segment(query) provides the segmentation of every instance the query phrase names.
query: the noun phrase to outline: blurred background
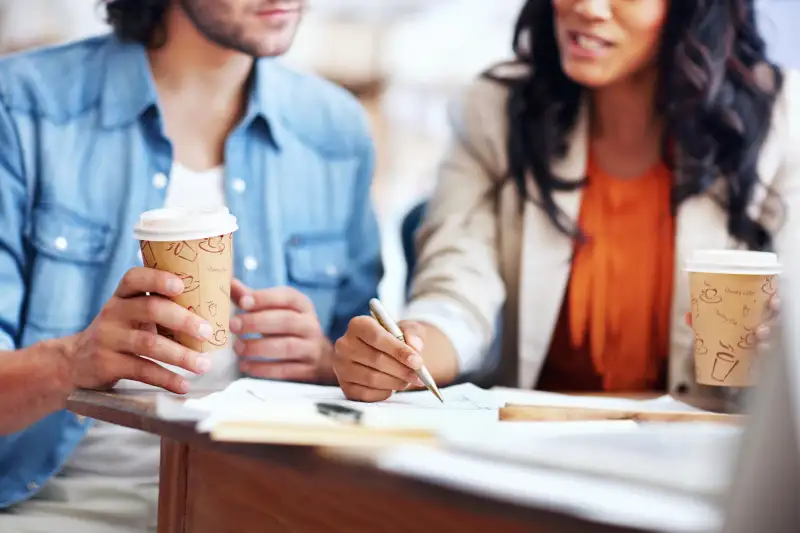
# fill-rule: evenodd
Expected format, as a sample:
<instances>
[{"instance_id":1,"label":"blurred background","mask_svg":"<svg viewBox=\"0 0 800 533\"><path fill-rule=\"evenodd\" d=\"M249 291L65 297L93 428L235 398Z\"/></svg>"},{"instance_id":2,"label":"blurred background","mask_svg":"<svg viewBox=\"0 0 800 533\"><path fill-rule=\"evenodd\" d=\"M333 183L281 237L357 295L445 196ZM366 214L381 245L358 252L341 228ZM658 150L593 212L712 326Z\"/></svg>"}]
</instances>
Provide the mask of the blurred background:
<instances>
[{"instance_id":1,"label":"blurred background","mask_svg":"<svg viewBox=\"0 0 800 533\"><path fill-rule=\"evenodd\" d=\"M370 114L380 159L374 182L374 200L383 232L386 275L380 291L385 304L395 313L403 304L406 271L400 236L400 223L407 212L427 195L434 183L436 167L448 141L445 107L455 92L488 65L509 58L514 20L524 0L309 0L310 7L291 52L281 59L300 69L317 73L349 89L360 98ZM78 39L108 31L97 0L0 0L0 53L10 53L33 47ZM798 66L800 55L800 0L756 0L761 12L760 22L766 33L773 58L788 66Z\"/></svg>"}]
</instances>

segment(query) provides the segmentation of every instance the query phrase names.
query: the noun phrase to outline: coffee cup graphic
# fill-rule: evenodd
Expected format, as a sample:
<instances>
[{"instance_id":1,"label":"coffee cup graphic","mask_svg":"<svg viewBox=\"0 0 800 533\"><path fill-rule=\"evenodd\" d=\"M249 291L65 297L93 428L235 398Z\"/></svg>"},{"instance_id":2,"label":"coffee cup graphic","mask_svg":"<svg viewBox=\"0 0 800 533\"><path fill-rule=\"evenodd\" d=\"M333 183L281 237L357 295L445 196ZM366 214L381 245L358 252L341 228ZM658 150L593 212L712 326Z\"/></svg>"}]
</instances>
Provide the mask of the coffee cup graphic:
<instances>
[{"instance_id":1,"label":"coffee cup graphic","mask_svg":"<svg viewBox=\"0 0 800 533\"><path fill-rule=\"evenodd\" d=\"M711 375L712 379L721 383L725 382L739 363L738 359L734 352L733 347L720 342L721 350L716 353Z\"/></svg>"}]
</instances>

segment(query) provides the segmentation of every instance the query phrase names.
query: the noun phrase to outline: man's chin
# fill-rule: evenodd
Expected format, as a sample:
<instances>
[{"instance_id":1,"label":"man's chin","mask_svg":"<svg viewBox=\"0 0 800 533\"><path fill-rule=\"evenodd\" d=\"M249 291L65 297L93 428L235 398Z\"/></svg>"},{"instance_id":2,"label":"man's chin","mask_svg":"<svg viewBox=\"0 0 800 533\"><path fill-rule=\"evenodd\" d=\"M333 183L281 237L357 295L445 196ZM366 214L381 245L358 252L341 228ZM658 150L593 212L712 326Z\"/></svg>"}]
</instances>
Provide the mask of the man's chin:
<instances>
[{"instance_id":1,"label":"man's chin","mask_svg":"<svg viewBox=\"0 0 800 533\"><path fill-rule=\"evenodd\" d=\"M238 49L256 58L263 57L273 57L280 56L288 52L292 45L294 35L293 37L282 39L271 38L260 42L251 43Z\"/></svg>"}]
</instances>

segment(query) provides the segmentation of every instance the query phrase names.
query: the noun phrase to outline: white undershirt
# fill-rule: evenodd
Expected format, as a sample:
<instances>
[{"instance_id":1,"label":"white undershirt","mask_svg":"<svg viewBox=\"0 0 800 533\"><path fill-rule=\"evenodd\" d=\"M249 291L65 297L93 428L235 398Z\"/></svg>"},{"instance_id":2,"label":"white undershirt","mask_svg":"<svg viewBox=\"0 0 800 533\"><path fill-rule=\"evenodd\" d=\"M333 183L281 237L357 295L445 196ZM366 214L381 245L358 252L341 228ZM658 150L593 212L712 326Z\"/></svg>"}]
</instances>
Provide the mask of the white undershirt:
<instances>
[{"instance_id":1,"label":"white undershirt","mask_svg":"<svg viewBox=\"0 0 800 533\"><path fill-rule=\"evenodd\" d=\"M62 533L141 533L155 531L156 525L160 442L157 436L96 420L59 475L51 480L35 498L16 507L12 516L0 518L1 530L14 524L13 531L23 530L27 533L44 533L55 531ZM224 168L220 167L196 173L175 162L166 192L164 207L216 207L225 205ZM213 354L211 370L201 377L185 371L179 372L191 382L193 390L222 389L237 377L237 361L230 342L226 348ZM145 389L149 386L121 380L116 389Z\"/></svg>"}]
</instances>

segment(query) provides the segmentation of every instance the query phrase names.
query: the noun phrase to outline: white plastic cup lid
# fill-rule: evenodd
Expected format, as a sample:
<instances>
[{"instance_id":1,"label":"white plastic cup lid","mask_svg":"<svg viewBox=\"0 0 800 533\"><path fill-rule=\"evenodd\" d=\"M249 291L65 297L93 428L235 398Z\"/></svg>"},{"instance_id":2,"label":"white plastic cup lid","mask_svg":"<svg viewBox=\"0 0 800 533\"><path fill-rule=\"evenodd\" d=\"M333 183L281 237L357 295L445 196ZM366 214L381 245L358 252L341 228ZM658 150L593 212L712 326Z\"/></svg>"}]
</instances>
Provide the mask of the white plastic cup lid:
<instances>
[{"instance_id":1,"label":"white plastic cup lid","mask_svg":"<svg viewBox=\"0 0 800 533\"><path fill-rule=\"evenodd\" d=\"M699 272L729 274L756 275L776 275L781 273L781 266L775 253L738 250L702 250L693 252L686 262L685 270L689 272Z\"/></svg>"},{"instance_id":2,"label":"white plastic cup lid","mask_svg":"<svg viewBox=\"0 0 800 533\"><path fill-rule=\"evenodd\" d=\"M198 209L180 208L159 209L148 211L140 215L140 218L134 229L134 237L139 240L160 242L204 239L210 237L232 233L238 230L237 219L231 214L227 208Z\"/></svg>"}]
</instances>

